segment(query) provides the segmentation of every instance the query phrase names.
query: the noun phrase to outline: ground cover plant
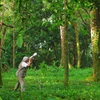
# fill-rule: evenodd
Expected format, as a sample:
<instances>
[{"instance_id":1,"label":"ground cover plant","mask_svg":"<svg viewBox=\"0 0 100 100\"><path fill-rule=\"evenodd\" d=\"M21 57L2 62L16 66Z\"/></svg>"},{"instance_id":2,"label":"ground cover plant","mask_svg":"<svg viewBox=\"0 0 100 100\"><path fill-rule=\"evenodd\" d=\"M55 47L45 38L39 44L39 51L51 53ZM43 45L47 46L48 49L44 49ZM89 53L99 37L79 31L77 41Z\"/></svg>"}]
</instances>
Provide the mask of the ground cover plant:
<instances>
[{"instance_id":1,"label":"ground cover plant","mask_svg":"<svg viewBox=\"0 0 100 100\"><path fill-rule=\"evenodd\" d=\"M69 72L69 86L67 87L64 86L64 81L63 83L64 77L64 69L62 68L58 68L54 66L44 66L46 67L41 67L41 68L37 70L33 69L28 69L26 79L25 77L26 87L26 91L22 93L20 91L20 87L15 93L13 90L15 84L17 80L15 74L15 73L17 69L11 69L7 72L3 72L3 76L2 74L3 80L3 86L0 90L0 100L99 100L100 96L100 84L99 82L95 82L91 81L91 78L92 68L80 69L70 69Z\"/></svg>"}]
</instances>

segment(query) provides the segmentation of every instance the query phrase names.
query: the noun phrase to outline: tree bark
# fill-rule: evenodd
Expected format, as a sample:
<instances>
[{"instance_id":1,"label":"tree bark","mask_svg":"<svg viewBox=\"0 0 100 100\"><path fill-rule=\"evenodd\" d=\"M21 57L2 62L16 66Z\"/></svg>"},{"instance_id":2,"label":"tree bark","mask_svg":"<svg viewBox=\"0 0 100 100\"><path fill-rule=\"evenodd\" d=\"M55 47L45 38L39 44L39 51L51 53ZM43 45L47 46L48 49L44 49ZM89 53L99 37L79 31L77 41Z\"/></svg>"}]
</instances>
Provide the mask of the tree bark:
<instances>
[{"instance_id":1,"label":"tree bark","mask_svg":"<svg viewBox=\"0 0 100 100\"><path fill-rule=\"evenodd\" d=\"M12 53L12 67L15 68L15 44L16 46L15 39L15 5L14 0L13 1L13 27L14 25L13 32L13 42L12 46L13 44Z\"/></svg>"},{"instance_id":2,"label":"tree bark","mask_svg":"<svg viewBox=\"0 0 100 100\"><path fill-rule=\"evenodd\" d=\"M65 27L64 26L60 26L60 30L61 42L61 51L62 49L61 58L61 66L64 66L64 60L65 52L64 54L65 50Z\"/></svg>"},{"instance_id":3,"label":"tree bark","mask_svg":"<svg viewBox=\"0 0 100 100\"><path fill-rule=\"evenodd\" d=\"M80 54L80 47L79 38L79 34L77 22L74 22L74 25L76 37L76 41L77 53L77 68L80 68L80 61L81 63ZM74 15L77 16L77 14Z\"/></svg>"},{"instance_id":4,"label":"tree bark","mask_svg":"<svg viewBox=\"0 0 100 100\"><path fill-rule=\"evenodd\" d=\"M91 17L90 22L91 22L90 25L91 31L91 35L92 49L93 64L94 71L93 69L93 77L95 81L100 81L100 4L99 6L100 2L100 0L98 4L97 4L95 9L91 9L93 10L90 12Z\"/></svg>"},{"instance_id":5,"label":"tree bark","mask_svg":"<svg viewBox=\"0 0 100 100\"><path fill-rule=\"evenodd\" d=\"M66 16L66 12L67 8L66 9L67 5L67 0L63 0L64 5L63 9L64 9L63 24L64 25L60 26L61 40L62 44L61 42L62 48L62 64L65 69L64 78L64 85L67 86L68 86L68 36L67 27L68 25Z\"/></svg>"},{"instance_id":6,"label":"tree bark","mask_svg":"<svg viewBox=\"0 0 100 100\"><path fill-rule=\"evenodd\" d=\"M71 61L73 67L75 67L77 63L76 56L77 55L76 52L76 41L73 41L72 46L73 47L71 47L73 51L72 52L72 61L71 59L72 63Z\"/></svg>"},{"instance_id":7,"label":"tree bark","mask_svg":"<svg viewBox=\"0 0 100 100\"><path fill-rule=\"evenodd\" d=\"M0 49L0 88L1 88L3 84L2 81L2 73L1 69L2 65L1 61L2 57L2 49ZM4 6L3 9L1 16L2 14L1 18L2 16L1 23L3 23L4 19ZM3 35L3 26L4 25L0 24L0 28L1 36ZM0 40L0 48L2 48L2 37Z\"/></svg>"},{"instance_id":8,"label":"tree bark","mask_svg":"<svg viewBox=\"0 0 100 100\"><path fill-rule=\"evenodd\" d=\"M12 56L13 68L15 68L15 30L13 28L13 45Z\"/></svg>"},{"instance_id":9,"label":"tree bark","mask_svg":"<svg viewBox=\"0 0 100 100\"><path fill-rule=\"evenodd\" d=\"M1 59L1 53L2 49L0 49L0 88L1 88L3 84L2 81L2 75L1 66L2 68Z\"/></svg>"}]
</instances>

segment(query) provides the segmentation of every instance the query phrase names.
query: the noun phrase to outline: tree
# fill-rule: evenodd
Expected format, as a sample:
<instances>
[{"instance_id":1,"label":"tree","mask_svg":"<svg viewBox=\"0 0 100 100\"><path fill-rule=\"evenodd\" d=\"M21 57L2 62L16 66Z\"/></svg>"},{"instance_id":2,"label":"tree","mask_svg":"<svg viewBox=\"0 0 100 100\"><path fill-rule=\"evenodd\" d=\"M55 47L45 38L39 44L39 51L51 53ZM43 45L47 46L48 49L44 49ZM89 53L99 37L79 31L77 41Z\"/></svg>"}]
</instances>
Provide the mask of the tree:
<instances>
[{"instance_id":1,"label":"tree","mask_svg":"<svg viewBox=\"0 0 100 100\"><path fill-rule=\"evenodd\" d=\"M76 37L76 41L77 53L77 68L80 68L81 59L80 58L80 48L79 35L79 31L77 22L74 22L74 25ZM75 14L75 17L77 17L77 11Z\"/></svg>"},{"instance_id":2,"label":"tree","mask_svg":"<svg viewBox=\"0 0 100 100\"><path fill-rule=\"evenodd\" d=\"M0 42L0 49L1 47L0 52L0 86L1 88L3 83L2 82L2 70L1 72L2 62L1 64L2 60L1 62L2 58L2 49L4 41L4 38L2 39L1 37ZM4 16L4 9L5 11L4 6L3 4L2 9L1 21L0 25L1 29L0 31L0 35L3 37L5 36L6 32L6 27L3 32L3 28Z\"/></svg>"},{"instance_id":3,"label":"tree","mask_svg":"<svg viewBox=\"0 0 100 100\"><path fill-rule=\"evenodd\" d=\"M13 68L15 68L15 45L16 47L15 40L15 5L14 0L12 4L13 4L12 10L13 8L13 26L14 24L13 32L13 36L12 49L12 61L13 65L12 63Z\"/></svg>"},{"instance_id":4,"label":"tree","mask_svg":"<svg viewBox=\"0 0 100 100\"><path fill-rule=\"evenodd\" d=\"M0 89L2 86L2 79L1 68L1 63L0 65Z\"/></svg>"},{"instance_id":5,"label":"tree","mask_svg":"<svg viewBox=\"0 0 100 100\"><path fill-rule=\"evenodd\" d=\"M65 69L64 77L65 75L64 80L64 85L67 86L68 84L68 30L67 32L68 25L66 15L67 7L67 3L68 1L67 0L63 0L64 5L63 9L64 11L64 15L62 16L63 24L64 25L60 26L61 40L62 54L62 59L61 57L62 61L62 65Z\"/></svg>"},{"instance_id":6,"label":"tree","mask_svg":"<svg viewBox=\"0 0 100 100\"><path fill-rule=\"evenodd\" d=\"M15 27L13 30L13 45L12 56L13 68L15 68Z\"/></svg>"},{"instance_id":7,"label":"tree","mask_svg":"<svg viewBox=\"0 0 100 100\"><path fill-rule=\"evenodd\" d=\"M93 65L94 70L93 71L93 77L95 81L100 81L100 1L99 0L91 3L95 5L94 6L91 11L90 14L91 17L90 20L91 36L92 50Z\"/></svg>"}]
</instances>

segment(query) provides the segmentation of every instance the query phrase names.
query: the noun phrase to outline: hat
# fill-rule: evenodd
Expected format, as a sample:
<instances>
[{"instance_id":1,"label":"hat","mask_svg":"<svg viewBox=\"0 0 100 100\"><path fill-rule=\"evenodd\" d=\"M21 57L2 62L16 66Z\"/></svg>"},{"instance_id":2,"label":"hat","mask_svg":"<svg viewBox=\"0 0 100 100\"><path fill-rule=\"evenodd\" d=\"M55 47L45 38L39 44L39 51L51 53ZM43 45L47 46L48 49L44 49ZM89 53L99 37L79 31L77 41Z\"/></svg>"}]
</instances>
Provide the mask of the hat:
<instances>
[{"instance_id":1,"label":"hat","mask_svg":"<svg viewBox=\"0 0 100 100\"><path fill-rule=\"evenodd\" d=\"M23 56L23 61L27 61L29 59L26 55L24 58Z\"/></svg>"}]
</instances>

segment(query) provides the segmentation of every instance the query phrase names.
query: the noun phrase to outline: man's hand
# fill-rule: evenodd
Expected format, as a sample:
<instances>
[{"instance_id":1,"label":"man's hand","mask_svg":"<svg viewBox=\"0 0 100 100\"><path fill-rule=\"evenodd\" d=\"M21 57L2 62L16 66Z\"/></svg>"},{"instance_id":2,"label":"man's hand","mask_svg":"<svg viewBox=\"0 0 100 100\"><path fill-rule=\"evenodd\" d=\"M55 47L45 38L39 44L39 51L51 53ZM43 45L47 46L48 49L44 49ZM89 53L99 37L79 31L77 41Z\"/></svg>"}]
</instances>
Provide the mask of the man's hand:
<instances>
[{"instance_id":1,"label":"man's hand","mask_svg":"<svg viewBox=\"0 0 100 100\"><path fill-rule=\"evenodd\" d=\"M37 55L36 51L29 59L31 63L33 62L34 58L34 57L38 56Z\"/></svg>"},{"instance_id":2,"label":"man's hand","mask_svg":"<svg viewBox=\"0 0 100 100\"><path fill-rule=\"evenodd\" d=\"M37 52L36 52L32 55L33 57L37 56Z\"/></svg>"}]
</instances>

